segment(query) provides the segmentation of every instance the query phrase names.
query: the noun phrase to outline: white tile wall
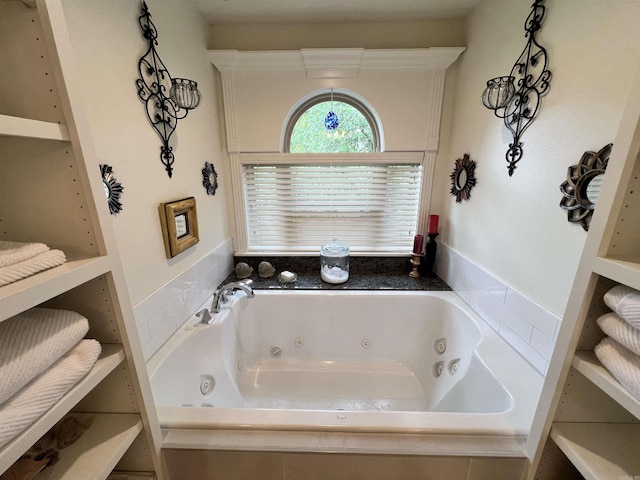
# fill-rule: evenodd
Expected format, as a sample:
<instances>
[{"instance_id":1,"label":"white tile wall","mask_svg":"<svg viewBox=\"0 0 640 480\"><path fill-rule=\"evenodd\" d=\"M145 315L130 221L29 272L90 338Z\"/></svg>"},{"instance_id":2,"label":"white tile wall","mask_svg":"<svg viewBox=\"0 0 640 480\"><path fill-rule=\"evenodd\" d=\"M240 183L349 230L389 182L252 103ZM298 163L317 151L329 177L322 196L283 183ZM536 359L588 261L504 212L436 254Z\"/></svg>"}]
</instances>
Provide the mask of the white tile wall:
<instances>
[{"instance_id":1,"label":"white tile wall","mask_svg":"<svg viewBox=\"0 0 640 480\"><path fill-rule=\"evenodd\" d=\"M486 271L444 244L439 243L436 265L437 274L496 331L517 351L542 374L546 373L556 339L559 323L561 319L499 280Z\"/></svg>"},{"instance_id":2,"label":"white tile wall","mask_svg":"<svg viewBox=\"0 0 640 480\"><path fill-rule=\"evenodd\" d=\"M134 313L145 360L149 359L159 348L212 294L214 290L233 270L233 252L232 241L228 240L168 283L160 288L134 307Z\"/></svg>"}]
</instances>

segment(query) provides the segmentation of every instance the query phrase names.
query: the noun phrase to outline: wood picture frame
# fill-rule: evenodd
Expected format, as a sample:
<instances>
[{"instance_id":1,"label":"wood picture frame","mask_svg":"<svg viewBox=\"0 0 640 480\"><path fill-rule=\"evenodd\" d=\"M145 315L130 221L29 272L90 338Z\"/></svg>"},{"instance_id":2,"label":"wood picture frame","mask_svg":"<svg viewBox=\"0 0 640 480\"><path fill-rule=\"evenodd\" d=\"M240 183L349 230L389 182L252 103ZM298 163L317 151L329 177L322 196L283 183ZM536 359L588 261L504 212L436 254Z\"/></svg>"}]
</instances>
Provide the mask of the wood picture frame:
<instances>
[{"instance_id":1,"label":"wood picture frame","mask_svg":"<svg viewBox=\"0 0 640 480\"><path fill-rule=\"evenodd\" d=\"M194 197L190 197L181 200L159 204L159 212L163 234L166 258L172 258L199 242L196 202Z\"/></svg>"}]
</instances>

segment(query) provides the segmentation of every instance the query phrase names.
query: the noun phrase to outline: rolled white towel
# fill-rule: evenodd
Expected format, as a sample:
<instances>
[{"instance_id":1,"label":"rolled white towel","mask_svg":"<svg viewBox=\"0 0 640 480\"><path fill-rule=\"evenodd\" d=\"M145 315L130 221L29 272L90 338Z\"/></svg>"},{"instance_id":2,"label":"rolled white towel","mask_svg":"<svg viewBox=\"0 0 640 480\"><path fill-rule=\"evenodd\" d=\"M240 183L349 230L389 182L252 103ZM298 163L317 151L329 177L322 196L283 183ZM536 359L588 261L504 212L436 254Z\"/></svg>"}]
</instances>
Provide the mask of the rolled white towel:
<instances>
[{"instance_id":1,"label":"rolled white towel","mask_svg":"<svg viewBox=\"0 0 640 480\"><path fill-rule=\"evenodd\" d=\"M607 337L600 342L594 349L595 355L599 360L628 392L638 400L640 400L640 357L619 344L611 338Z\"/></svg>"},{"instance_id":2,"label":"rolled white towel","mask_svg":"<svg viewBox=\"0 0 640 480\"><path fill-rule=\"evenodd\" d=\"M606 292L603 298L605 304L626 321L636 328L640 329L640 292L625 285L617 285Z\"/></svg>"},{"instance_id":3,"label":"rolled white towel","mask_svg":"<svg viewBox=\"0 0 640 480\"><path fill-rule=\"evenodd\" d=\"M597 323L603 332L634 353L640 356L640 329L635 328L614 312L610 312L601 316L597 319Z\"/></svg>"},{"instance_id":4,"label":"rolled white towel","mask_svg":"<svg viewBox=\"0 0 640 480\"><path fill-rule=\"evenodd\" d=\"M78 343L86 334L89 328L88 319L75 312L66 310L42 308L32 308L0 323L0 404L7 400L38 375L48 368Z\"/></svg>"},{"instance_id":5,"label":"rolled white towel","mask_svg":"<svg viewBox=\"0 0 640 480\"><path fill-rule=\"evenodd\" d=\"M0 240L0 267L4 267L25 261L49 250L49 247L43 243L31 243L7 241Z\"/></svg>"},{"instance_id":6,"label":"rolled white towel","mask_svg":"<svg viewBox=\"0 0 640 480\"><path fill-rule=\"evenodd\" d=\"M101 345L95 340L80 340L82 341L49 368L33 380L0 407L0 447L20 433L56 403L84 376L89 372L95 363L101 351Z\"/></svg>"}]
</instances>

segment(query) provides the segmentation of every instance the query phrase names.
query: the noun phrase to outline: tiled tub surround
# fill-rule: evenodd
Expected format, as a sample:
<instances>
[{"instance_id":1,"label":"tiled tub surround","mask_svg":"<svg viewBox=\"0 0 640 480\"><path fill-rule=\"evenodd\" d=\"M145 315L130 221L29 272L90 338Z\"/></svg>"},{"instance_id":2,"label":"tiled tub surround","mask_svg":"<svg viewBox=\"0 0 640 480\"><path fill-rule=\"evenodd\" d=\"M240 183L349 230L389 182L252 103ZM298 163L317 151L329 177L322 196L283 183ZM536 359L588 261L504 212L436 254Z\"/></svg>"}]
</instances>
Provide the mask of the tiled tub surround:
<instances>
[{"instance_id":1,"label":"tiled tub surround","mask_svg":"<svg viewBox=\"0 0 640 480\"><path fill-rule=\"evenodd\" d=\"M561 319L499 280L483 269L444 244L439 244L436 266L437 273L459 296L532 365L545 376L550 361Z\"/></svg>"},{"instance_id":2,"label":"tiled tub surround","mask_svg":"<svg viewBox=\"0 0 640 480\"><path fill-rule=\"evenodd\" d=\"M149 359L171 336L188 318L192 316L208 297L210 297L215 289L233 269L233 249L231 239L221 245L142 301L133 308L145 360Z\"/></svg>"}]
</instances>

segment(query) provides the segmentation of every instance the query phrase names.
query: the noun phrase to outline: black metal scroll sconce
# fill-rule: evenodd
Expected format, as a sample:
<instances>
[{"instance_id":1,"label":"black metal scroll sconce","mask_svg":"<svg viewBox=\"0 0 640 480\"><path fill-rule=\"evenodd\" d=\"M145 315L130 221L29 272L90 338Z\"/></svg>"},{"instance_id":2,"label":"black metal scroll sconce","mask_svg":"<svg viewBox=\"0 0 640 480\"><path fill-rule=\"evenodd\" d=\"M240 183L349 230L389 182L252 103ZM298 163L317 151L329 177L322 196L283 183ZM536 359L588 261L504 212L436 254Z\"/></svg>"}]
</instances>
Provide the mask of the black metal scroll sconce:
<instances>
[{"instance_id":1,"label":"black metal scroll sconce","mask_svg":"<svg viewBox=\"0 0 640 480\"><path fill-rule=\"evenodd\" d=\"M158 34L155 26L152 21L146 2L142 1L142 14L138 20L144 38L148 43L149 47L147 51L140 59L138 64L139 76L136 83L140 100L145 103L147 116L153 128L161 138L162 142L160 158L170 178L172 177L174 158L173 149L168 143L177 126L177 121L186 117L189 111L197 107L202 97L195 81L182 78L172 78L156 51Z\"/></svg>"},{"instance_id":2,"label":"black metal scroll sconce","mask_svg":"<svg viewBox=\"0 0 640 480\"><path fill-rule=\"evenodd\" d=\"M509 76L498 77L488 81L487 86L482 94L482 101L485 106L493 111L496 116L503 119L506 127L511 133L513 137L505 156L508 163L508 172L511 177L523 153L521 138L523 133L534 120L539 110L541 97L549 91L551 72L548 68L548 59L546 50L535 40L535 33L540 29L545 12L545 8L542 4L543 0L535 0L532 6L532 10L525 22L525 35L528 39L526 46L513 66Z\"/></svg>"}]
</instances>

